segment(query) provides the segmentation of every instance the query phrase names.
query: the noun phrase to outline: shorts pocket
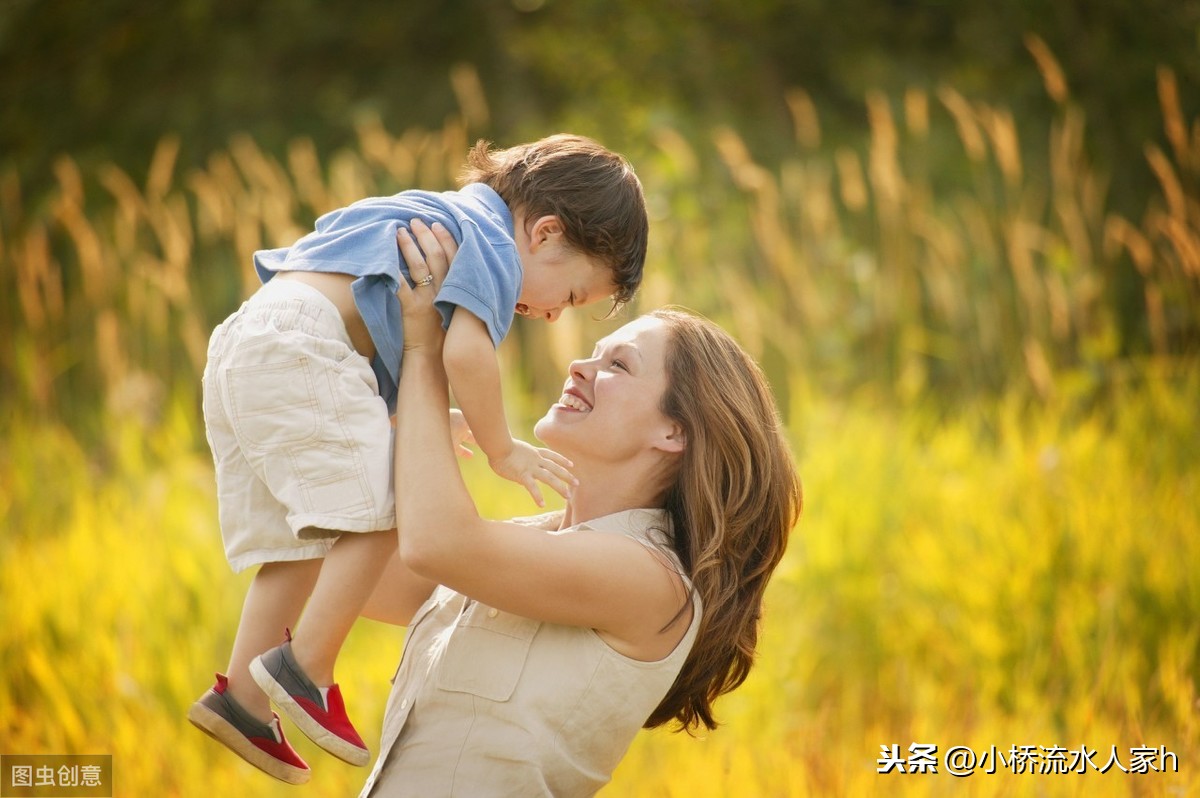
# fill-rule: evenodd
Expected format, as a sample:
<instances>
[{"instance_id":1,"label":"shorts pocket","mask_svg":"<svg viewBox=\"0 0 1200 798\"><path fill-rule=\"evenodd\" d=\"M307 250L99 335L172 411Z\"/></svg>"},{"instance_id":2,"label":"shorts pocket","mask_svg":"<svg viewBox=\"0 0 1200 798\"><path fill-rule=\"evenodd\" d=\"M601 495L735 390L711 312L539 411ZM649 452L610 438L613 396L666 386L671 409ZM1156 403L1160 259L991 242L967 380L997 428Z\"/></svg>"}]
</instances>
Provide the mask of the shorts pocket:
<instances>
[{"instance_id":1,"label":"shorts pocket","mask_svg":"<svg viewBox=\"0 0 1200 798\"><path fill-rule=\"evenodd\" d=\"M338 516L343 515L358 516L374 507L373 495L364 472L361 454L354 445L338 446L327 444L316 444L311 446L295 447L289 450L288 458L303 498L304 512ZM327 536L329 532L300 529L298 535L301 539ZM364 529L352 528L342 531L374 531Z\"/></svg>"},{"instance_id":2,"label":"shorts pocket","mask_svg":"<svg viewBox=\"0 0 1200 798\"><path fill-rule=\"evenodd\" d=\"M512 695L524 669L532 641L541 623L474 602L464 613L445 650L437 686L445 691L466 693L497 702L507 701Z\"/></svg>"},{"instance_id":3,"label":"shorts pocket","mask_svg":"<svg viewBox=\"0 0 1200 798\"><path fill-rule=\"evenodd\" d=\"M247 446L259 449L273 449L311 441L318 436L321 426L320 408L308 357L302 356L285 360L242 365L229 368L226 373L232 423L239 438Z\"/></svg>"}]
</instances>

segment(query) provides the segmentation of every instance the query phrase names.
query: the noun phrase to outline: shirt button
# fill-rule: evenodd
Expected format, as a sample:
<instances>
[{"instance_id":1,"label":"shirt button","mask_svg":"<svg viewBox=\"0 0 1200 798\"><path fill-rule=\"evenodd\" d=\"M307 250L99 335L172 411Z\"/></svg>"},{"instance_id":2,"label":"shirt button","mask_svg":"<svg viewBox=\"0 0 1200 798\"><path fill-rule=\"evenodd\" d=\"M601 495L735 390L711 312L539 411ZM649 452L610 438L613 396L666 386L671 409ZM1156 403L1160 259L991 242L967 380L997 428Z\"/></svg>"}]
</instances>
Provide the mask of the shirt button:
<instances>
[{"instance_id":1,"label":"shirt button","mask_svg":"<svg viewBox=\"0 0 1200 798\"><path fill-rule=\"evenodd\" d=\"M490 618L494 618L498 616L498 611L495 607L488 610L487 616Z\"/></svg>"},{"instance_id":2,"label":"shirt button","mask_svg":"<svg viewBox=\"0 0 1200 798\"><path fill-rule=\"evenodd\" d=\"M406 709L408 705L408 701L407 699L403 699L400 703L399 707L402 710Z\"/></svg>"}]
</instances>

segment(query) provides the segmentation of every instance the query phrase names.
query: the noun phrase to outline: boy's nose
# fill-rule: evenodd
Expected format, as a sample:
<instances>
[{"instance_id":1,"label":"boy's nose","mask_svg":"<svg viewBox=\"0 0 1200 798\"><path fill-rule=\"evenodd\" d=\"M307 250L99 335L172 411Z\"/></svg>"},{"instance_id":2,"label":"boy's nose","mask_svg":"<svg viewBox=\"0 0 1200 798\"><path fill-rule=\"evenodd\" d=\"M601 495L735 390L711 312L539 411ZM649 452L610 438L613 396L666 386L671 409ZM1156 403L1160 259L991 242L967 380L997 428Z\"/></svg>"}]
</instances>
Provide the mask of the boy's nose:
<instances>
[{"instance_id":1,"label":"boy's nose","mask_svg":"<svg viewBox=\"0 0 1200 798\"><path fill-rule=\"evenodd\" d=\"M562 312L562 308L557 308L555 309L546 311L544 315L547 322L552 323L556 321L560 316Z\"/></svg>"}]
</instances>

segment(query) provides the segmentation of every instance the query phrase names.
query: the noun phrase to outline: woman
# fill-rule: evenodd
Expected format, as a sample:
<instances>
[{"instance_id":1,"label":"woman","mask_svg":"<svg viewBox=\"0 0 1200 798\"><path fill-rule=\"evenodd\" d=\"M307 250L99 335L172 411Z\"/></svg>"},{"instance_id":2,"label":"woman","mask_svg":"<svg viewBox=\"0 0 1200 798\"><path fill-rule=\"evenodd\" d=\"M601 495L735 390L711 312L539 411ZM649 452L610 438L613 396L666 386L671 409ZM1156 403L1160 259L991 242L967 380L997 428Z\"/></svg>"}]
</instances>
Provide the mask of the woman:
<instances>
[{"instance_id":1,"label":"woman","mask_svg":"<svg viewBox=\"0 0 1200 798\"><path fill-rule=\"evenodd\" d=\"M538 438L563 456L566 470L547 470L542 481L571 489L565 510L524 524L480 519L457 469L441 353L442 333L431 301L454 249L453 242L431 234L421 240L425 258L408 237L400 242L415 281L431 272L434 285L401 288L406 348L400 388L395 473L400 546L368 615L409 624L408 634L386 713L379 757L362 796L590 796L606 783L638 730L676 721L685 728L716 727L711 702L743 681L752 665L764 589L801 511L800 487L767 384L755 363L719 327L686 313L664 309L635 320L599 342L591 357L571 363L561 398L534 427Z\"/></svg>"}]
</instances>

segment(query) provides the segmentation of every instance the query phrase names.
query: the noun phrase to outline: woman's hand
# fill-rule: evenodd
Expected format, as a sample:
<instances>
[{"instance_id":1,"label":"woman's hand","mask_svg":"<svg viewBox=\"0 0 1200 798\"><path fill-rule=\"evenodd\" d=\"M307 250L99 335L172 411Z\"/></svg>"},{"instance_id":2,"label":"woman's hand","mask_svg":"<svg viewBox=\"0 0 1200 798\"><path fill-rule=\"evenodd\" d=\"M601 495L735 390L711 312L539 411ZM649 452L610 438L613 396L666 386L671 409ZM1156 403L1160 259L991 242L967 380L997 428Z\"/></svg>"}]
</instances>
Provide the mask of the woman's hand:
<instances>
[{"instance_id":1,"label":"woman's hand","mask_svg":"<svg viewBox=\"0 0 1200 798\"><path fill-rule=\"evenodd\" d=\"M475 443L472 433L463 413L457 409L450 409L451 440L459 456L466 458L474 458L474 451L467 445Z\"/></svg>"},{"instance_id":2,"label":"woman's hand","mask_svg":"<svg viewBox=\"0 0 1200 798\"><path fill-rule=\"evenodd\" d=\"M411 231L402 227L397 234L397 243L414 282L414 287L402 281L396 294L401 304L405 352L430 347L440 350L444 339L441 315L434 306L434 300L458 248L457 243L446 228L436 222L431 228L416 218L410 223Z\"/></svg>"},{"instance_id":3,"label":"woman's hand","mask_svg":"<svg viewBox=\"0 0 1200 798\"><path fill-rule=\"evenodd\" d=\"M433 301L459 246L445 226L436 223L430 228L417 218L410 223L412 231L402 228L397 232L397 243L416 285L412 288L404 281L396 293L401 303L404 332L404 347L406 351L432 346L441 347L444 336L440 314L435 309ZM470 458L475 454L467 444L473 444L474 440L467 421L460 410L452 409L450 413L451 442L460 456Z\"/></svg>"}]
</instances>

